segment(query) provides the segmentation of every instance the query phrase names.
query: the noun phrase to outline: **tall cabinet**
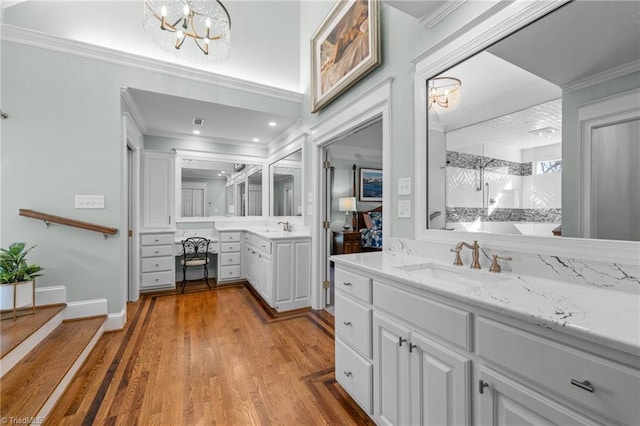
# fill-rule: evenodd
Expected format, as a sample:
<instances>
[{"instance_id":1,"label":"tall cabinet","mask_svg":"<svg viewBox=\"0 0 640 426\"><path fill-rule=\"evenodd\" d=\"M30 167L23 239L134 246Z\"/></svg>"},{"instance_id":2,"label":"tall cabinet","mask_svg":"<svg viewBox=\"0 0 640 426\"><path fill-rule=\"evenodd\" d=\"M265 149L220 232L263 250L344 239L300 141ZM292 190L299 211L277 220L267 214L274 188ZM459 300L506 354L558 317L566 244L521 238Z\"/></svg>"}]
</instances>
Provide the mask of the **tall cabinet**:
<instances>
[{"instance_id":1,"label":"tall cabinet","mask_svg":"<svg viewBox=\"0 0 640 426\"><path fill-rule=\"evenodd\" d=\"M175 166L175 154L170 152L150 151L143 151L142 156L141 209L142 213L140 245L141 269L141 291L175 288L175 263L173 249L175 230L174 204Z\"/></svg>"}]
</instances>

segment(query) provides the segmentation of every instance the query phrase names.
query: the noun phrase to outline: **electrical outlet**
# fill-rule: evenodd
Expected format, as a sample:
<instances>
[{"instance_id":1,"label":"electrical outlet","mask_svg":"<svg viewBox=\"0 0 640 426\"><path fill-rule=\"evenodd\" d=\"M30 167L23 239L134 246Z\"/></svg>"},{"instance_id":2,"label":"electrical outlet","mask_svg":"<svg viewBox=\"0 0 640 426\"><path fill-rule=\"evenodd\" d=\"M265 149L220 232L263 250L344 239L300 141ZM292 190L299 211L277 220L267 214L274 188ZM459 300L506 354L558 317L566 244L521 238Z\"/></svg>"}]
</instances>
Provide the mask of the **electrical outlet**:
<instances>
[{"instance_id":1,"label":"electrical outlet","mask_svg":"<svg viewBox=\"0 0 640 426\"><path fill-rule=\"evenodd\" d=\"M105 204L104 195L75 195L75 209L105 209Z\"/></svg>"},{"instance_id":2,"label":"electrical outlet","mask_svg":"<svg viewBox=\"0 0 640 426\"><path fill-rule=\"evenodd\" d=\"M404 178L399 178L398 181L398 195L411 195L411 177L408 177Z\"/></svg>"},{"instance_id":3,"label":"electrical outlet","mask_svg":"<svg viewBox=\"0 0 640 426\"><path fill-rule=\"evenodd\" d=\"M401 218L410 218L411 216L411 200L401 200L403 201L398 201L398 217Z\"/></svg>"}]
</instances>

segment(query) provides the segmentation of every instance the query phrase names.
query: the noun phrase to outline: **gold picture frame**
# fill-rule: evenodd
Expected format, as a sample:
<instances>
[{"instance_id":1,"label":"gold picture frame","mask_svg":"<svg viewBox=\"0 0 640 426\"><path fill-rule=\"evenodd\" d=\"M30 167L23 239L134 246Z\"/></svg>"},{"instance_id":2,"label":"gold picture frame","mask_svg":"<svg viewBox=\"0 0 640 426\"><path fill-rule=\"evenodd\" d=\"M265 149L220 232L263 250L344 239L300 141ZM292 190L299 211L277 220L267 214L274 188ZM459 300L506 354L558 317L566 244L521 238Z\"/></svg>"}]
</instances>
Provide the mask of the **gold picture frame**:
<instances>
[{"instance_id":1,"label":"gold picture frame","mask_svg":"<svg viewBox=\"0 0 640 426\"><path fill-rule=\"evenodd\" d=\"M378 0L338 0L311 38L311 49L312 113L319 111L347 90L381 63L380 42L380 24Z\"/></svg>"}]
</instances>

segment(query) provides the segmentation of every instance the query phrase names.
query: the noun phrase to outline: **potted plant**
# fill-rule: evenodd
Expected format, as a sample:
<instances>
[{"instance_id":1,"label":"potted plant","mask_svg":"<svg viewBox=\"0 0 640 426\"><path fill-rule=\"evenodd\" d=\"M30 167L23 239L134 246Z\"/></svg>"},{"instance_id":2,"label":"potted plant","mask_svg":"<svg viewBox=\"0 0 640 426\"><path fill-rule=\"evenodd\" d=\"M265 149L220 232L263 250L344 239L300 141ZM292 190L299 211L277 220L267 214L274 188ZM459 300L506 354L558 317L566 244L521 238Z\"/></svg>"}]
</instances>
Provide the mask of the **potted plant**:
<instances>
[{"instance_id":1,"label":"potted plant","mask_svg":"<svg viewBox=\"0 0 640 426\"><path fill-rule=\"evenodd\" d=\"M0 311L13 311L13 318L15 319L17 310L30 306L34 309L35 278L41 275L42 268L34 264L28 264L26 258L27 255L35 246L26 249L25 243L20 242L16 242L10 245L8 249L0 248Z\"/></svg>"}]
</instances>

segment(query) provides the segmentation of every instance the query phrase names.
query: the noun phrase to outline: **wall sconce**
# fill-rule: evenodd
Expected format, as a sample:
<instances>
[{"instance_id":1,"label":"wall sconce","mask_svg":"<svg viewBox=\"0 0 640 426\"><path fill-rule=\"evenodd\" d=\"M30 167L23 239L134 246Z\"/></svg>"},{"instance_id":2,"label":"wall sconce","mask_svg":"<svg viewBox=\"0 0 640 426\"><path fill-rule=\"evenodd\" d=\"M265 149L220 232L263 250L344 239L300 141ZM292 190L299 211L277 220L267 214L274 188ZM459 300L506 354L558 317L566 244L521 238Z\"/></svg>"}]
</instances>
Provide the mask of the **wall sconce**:
<instances>
[{"instance_id":1,"label":"wall sconce","mask_svg":"<svg viewBox=\"0 0 640 426\"><path fill-rule=\"evenodd\" d=\"M345 223L343 227L344 231L351 230L351 226L352 218L351 212L356 211L356 197L343 197L339 199L339 211L345 211Z\"/></svg>"}]
</instances>

